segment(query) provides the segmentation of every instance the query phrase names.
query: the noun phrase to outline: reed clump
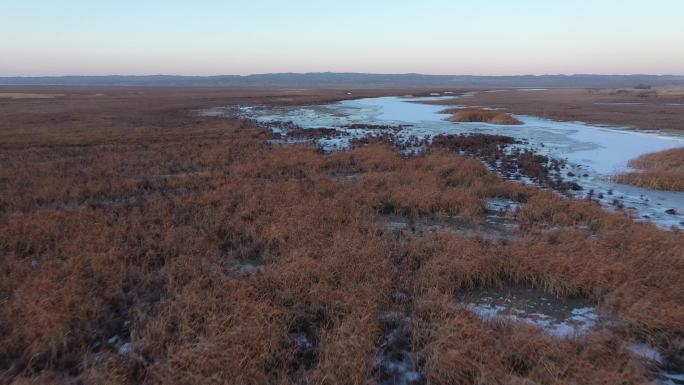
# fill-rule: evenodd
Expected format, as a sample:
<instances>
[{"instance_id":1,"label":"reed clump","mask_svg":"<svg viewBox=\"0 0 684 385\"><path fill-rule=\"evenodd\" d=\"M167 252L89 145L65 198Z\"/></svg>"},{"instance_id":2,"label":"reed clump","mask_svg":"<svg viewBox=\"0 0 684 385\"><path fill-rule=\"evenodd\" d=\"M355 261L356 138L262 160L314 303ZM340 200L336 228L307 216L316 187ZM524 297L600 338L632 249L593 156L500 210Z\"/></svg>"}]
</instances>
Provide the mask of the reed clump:
<instances>
[{"instance_id":1,"label":"reed clump","mask_svg":"<svg viewBox=\"0 0 684 385\"><path fill-rule=\"evenodd\" d=\"M519 125L523 124L520 120L509 114L503 111L480 108L450 108L439 112L442 114L448 114L452 115L446 120L453 122L480 122L501 125Z\"/></svg>"},{"instance_id":2,"label":"reed clump","mask_svg":"<svg viewBox=\"0 0 684 385\"><path fill-rule=\"evenodd\" d=\"M652 189L674 191L684 191L684 148L678 148L644 155L630 161L629 165L634 168L638 169L638 171L618 174L613 178L617 182Z\"/></svg>"}]
</instances>

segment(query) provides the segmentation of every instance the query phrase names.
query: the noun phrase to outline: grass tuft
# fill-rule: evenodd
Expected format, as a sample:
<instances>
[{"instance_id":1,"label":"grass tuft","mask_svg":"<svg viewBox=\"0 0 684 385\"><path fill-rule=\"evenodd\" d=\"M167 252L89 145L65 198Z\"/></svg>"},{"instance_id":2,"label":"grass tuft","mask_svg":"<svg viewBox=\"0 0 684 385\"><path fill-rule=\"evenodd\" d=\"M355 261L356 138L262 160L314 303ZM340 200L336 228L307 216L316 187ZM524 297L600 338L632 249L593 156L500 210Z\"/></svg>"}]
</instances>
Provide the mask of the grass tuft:
<instances>
[{"instance_id":1,"label":"grass tuft","mask_svg":"<svg viewBox=\"0 0 684 385\"><path fill-rule=\"evenodd\" d=\"M439 112L442 114L449 114L453 115L446 120L453 122L481 122L502 125L519 125L523 124L522 122L510 114L500 111L481 108L451 108Z\"/></svg>"},{"instance_id":2,"label":"grass tuft","mask_svg":"<svg viewBox=\"0 0 684 385\"><path fill-rule=\"evenodd\" d=\"M641 170L639 171L619 174L614 177L614 180L619 183L629 184L651 189L674 191L684 191L684 148L678 148L655 153L643 155L630 161L629 165L634 168Z\"/></svg>"}]
</instances>

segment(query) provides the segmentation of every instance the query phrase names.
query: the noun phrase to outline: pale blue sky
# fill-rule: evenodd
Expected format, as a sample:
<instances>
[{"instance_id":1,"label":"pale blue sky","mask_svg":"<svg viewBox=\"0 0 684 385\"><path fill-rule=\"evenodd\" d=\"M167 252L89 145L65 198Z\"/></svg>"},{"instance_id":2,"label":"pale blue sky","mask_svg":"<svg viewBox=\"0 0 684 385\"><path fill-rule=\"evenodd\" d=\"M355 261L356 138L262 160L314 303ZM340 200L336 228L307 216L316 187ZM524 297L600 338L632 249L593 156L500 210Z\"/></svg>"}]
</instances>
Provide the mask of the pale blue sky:
<instances>
[{"instance_id":1,"label":"pale blue sky","mask_svg":"<svg viewBox=\"0 0 684 385\"><path fill-rule=\"evenodd\" d=\"M197 0L191 1L163 0L0 0L0 76L86 74L242 74L274 72L348 71L353 72L459 74L627 73L684 74L684 0L586 0L564 1L540 0L412 0L281 1L269 0Z\"/></svg>"}]
</instances>

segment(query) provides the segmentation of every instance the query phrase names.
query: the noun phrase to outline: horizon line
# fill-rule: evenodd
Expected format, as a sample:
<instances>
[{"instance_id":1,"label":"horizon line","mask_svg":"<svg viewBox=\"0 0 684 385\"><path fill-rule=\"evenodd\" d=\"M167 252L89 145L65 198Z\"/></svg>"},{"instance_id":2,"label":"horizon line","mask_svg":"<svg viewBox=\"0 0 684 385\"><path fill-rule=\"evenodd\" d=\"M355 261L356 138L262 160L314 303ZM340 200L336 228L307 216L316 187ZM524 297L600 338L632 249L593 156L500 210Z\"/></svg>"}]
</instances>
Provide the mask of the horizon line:
<instances>
[{"instance_id":1,"label":"horizon line","mask_svg":"<svg viewBox=\"0 0 684 385\"><path fill-rule=\"evenodd\" d=\"M555 73L533 74L508 74L504 75L484 74L438 74L409 72L393 73L371 72L348 72L344 71L340 72L332 71L296 72L269 72L245 74L221 74L211 75L177 74L162 73L152 74L95 74L97 75L83 74L35 75L0 75L0 78L55 78L78 77L195 77L200 78L223 77L245 77L271 75L317 75L326 74L349 75L375 75L406 76L410 75L417 76L444 76L467 77L533 77L564 76L568 77L577 76L643 76L666 77L684 77L684 73L680 74L667 73L663 74L645 73L614 73L610 74L604 73Z\"/></svg>"}]
</instances>

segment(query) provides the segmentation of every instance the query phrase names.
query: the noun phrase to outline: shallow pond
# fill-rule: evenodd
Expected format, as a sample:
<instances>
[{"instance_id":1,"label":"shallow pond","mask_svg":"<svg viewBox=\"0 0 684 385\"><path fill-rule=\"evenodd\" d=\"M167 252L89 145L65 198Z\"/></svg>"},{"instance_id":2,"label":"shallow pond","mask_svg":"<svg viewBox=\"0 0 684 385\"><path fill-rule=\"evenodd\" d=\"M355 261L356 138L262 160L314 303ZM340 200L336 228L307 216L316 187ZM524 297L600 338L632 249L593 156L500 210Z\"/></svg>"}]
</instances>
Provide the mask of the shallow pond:
<instances>
[{"instance_id":1,"label":"shallow pond","mask_svg":"<svg viewBox=\"0 0 684 385\"><path fill-rule=\"evenodd\" d=\"M485 289L469 293L460 299L467 309L486 321L506 321L521 322L539 327L549 334L557 337L564 338L584 335L597 325L599 318L598 314L590 302L580 299L560 300L535 289L527 288L508 288L503 290Z\"/></svg>"},{"instance_id":2,"label":"shallow pond","mask_svg":"<svg viewBox=\"0 0 684 385\"><path fill-rule=\"evenodd\" d=\"M535 288L509 286L501 289L478 289L462 293L456 297L456 306L471 312L483 321L490 323L498 323L502 322L521 323L534 326L540 329L549 336L561 339L583 337L602 325L610 327L611 321L606 319L605 314L599 314L594 304L583 298L559 299ZM679 368L672 367L655 348L643 343L625 342L627 350L635 357L656 368L653 374L657 384L666 385L678 385L684 383L684 375Z\"/></svg>"},{"instance_id":3,"label":"shallow pond","mask_svg":"<svg viewBox=\"0 0 684 385\"><path fill-rule=\"evenodd\" d=\"M291 122L303 128L334 128L345 135L316 139L320 146L329 151L345 148L352 138L377 135L383 131L377 129L349 128L354 124L395 126L389 131L401 138L433 136L444 134L478 133L504 135L524 141L526 146L541 154L568 161L568 171L567 179L579 183L584 189L576 195L583 196L593 189L595 198L611 209L616 205L623 206L637 219L651 221L665 228L673 227L684 229L684 193L657 191L613 183L610 179L612 174L629 169L627 161L646 153L684 146L684 136L586 124L579 122L560 122L532 116L516 116L524 124L512 126L503 126L484 123L457 123L445 121L446 116L438 113L447 107L413 102L427 100L452 99L456 96L432 97L423 98L387 97L350 100L319 106L281 107L250 106L241 108L237 114L263 122ZM220 116L229 112L220 108L203 111L207 115ZM276 126L272 126L275 133L287 133Z\"/></svg>"}]
</instances>

